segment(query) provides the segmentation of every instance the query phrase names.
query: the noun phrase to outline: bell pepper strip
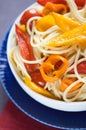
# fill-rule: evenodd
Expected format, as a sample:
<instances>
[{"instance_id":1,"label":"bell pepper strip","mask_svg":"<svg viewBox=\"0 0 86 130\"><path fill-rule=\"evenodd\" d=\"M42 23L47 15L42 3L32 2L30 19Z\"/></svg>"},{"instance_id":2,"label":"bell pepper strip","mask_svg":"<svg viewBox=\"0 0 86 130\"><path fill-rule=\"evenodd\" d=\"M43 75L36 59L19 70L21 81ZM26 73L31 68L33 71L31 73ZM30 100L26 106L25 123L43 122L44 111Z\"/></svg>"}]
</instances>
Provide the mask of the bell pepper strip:
<instances>
[{"instance_id":1,"label":"bell pepper strip","mask_svg":"<svg viewBox=\"0 0 86 130\"><path fill-rule=\"evenodd\" d=\"M77 70L79 74L86 74L86 61L84 61L80 63L77 65ZM69 73L74 73L74 69L73 69L69 71L71 72Z\"/></svg>"},{"instance_id":2,"label":"bell pepper strip","mask_svg":"<svg viewBox=\"0 0 86 130\"><path fill-rule=\"evenodd\" d=\"M27 60L36 60L34 55L33 50L31 46L29 36L27 36L27 34L20 29L18 25L15 25L16 36L18 44L22 57ZM36 64L30 64L24 63L26 68L27 72L29 72L29 73L36 70L38 65Z\"/></svg>"},{"instance_id":3,"label":"bell pepper strip","mask_svg":"<svg viewBox=\"0 0 86 130\"><path fill-rule=\"evenodd\" d=\"M33 82L42 87L44 87L46 83L43 78L40 72L41 71L37 69L37 70L34 71L30 74L32 81Z\"/></svg>"},{"instance_id":4,"label":"bell pepper strip","mask_svg":"<svg viewBox=\"0 0 86 130\"><path fill-rule=\"evenodd\" d=\"M44 5L48 2L51 2L57 4L63 4L67 5L67 4L66 0L37 0L38 3L44 6L46 6ZM83 7L85 4L86 0L74 0L77 6Z\"/></svg>"},{"instance_id":5,"label":"bell pepper strip","mask_svg":"<svg viewBox=\"0 0 86 130\"><path fill-rule=\"evenodd\" d=\"M59 3L57 2L62 0L37 0L38 3L44 6L46 6L44 5L48 2L57 3Z\"/></svg>"},{"instance_id":6,"label":"bell pepper strip","mask_svg":"<svg viewBox=\"0 0 86 130\"><path fill-rule=\"evenodd\" d=\"M78 6L83 7L85 5L86 1L86 0L75 0L75 2L77 5Z\"/></svg>"},{"instance_id":7,"label":"bell pepper strip","mask_svg":"<svg viewBox=\"0 0 86 130\"><path fill-rule=\"evenodd\" d=\"M68 60L63 57L59 55L52 55L41 65L40 70L41 74L43 78L46 82L53 82L57 80L63 76L68 67ZM58 66L59 61L61 61L61 62L60 66Z\"/></svg>"},{"instance_id":8,"label":"bell pepper strip","mask_svg":"<svg viewBox=\"0 0 86 130\"><path fill-rule=\"evenodd\" d=\"M52 94L52 93L45 89L37 85L33 82L26 76L25 75L24 80L25 84L31 89L36 92L50 98L57 99L57 97Z\"/></svg>"},{"instance_id":9,"label":"bell pepper strip","mask_svg":"<svg viewBox=\"0 0 86 130\"><path fill-rule=\"evenodd\" d=\"M66 5L62 4L56 4L49 2L47 2L42 12L42 16L48 15L50 12L54 12L62 14L64 14L68 12L68 9Z\"/></svg>"},{"instance_id":10,"label":"bell pepper strip","mask_svg":"<svg viewBox=\"0 0 86 130\"><path fill-rule=\"evenodd\" d=\"M55 47L69 45L73 45L77 43L78 43L78 44L82 49L84 45L85 48L86 46L86 23L85 23L81 25L80 26L68 31L64 33L59 36L57 36L53 38L46 43L47 45L48 46Z\"/></svg>"},{"instance_id":11,"label":"bell pepper strip","mask_svg":"<svg viewBox=\"0 0 86 130\"><path fill-rule=\"evenodd\" d=\"M36 28L40 31L44 31L51 27L55 25L55 21L53 17L51 15L47 15L39 19L36 23Z\"/></svg>"},{"instance_id":12,"label":"bell pepper strip","mask_svg":"<svg viewBox=\"0 0 86 130\"><path fill-rule=\"evenodd\" d=\"M66 78L64 79L63 79L61 84L60 89L63 93L69 85L71 85L75 80L76 82L76 78ZM71 88L69 92L72 92L80 88L83 84L81 81L80 83L79 83Z\"/></svg>"},{"instance_id":13,"label":"bell pepper strip","mask_svg":"<svg viewBox=\"0 0 86 130\"><path fill-rule=\"evenodd\" d=\"M20 24L20 29L24 32L28 32L26 31L26 27L23 23L21 26Z\"/></svg>"},{"instance_id":14,"label":"bell pepper strip","mask_svg":"<svg viewBox=\"0 0 86 130\"><path fill-rule=\"evenodd\" d=\"M41 16L41 15L36 9L32 8L33 9L26 10L23 14L20 20L20 24L26 24L28 20L32 17L37 16Z\"/></svg>"},{"instance_id":15,"label":"bell pepper strip","mask_svg":"<svg viewBox=\"0 0 86 130\"><path fill-rule=\"evenodd\" d=\"M60 27L63 32L69 31L70 30L74 28L79 26L80 24L78 22L74 21L71 19L63 15L53 12L51 14L55 20L56 24Z\"/></svg>"}]
</instances>

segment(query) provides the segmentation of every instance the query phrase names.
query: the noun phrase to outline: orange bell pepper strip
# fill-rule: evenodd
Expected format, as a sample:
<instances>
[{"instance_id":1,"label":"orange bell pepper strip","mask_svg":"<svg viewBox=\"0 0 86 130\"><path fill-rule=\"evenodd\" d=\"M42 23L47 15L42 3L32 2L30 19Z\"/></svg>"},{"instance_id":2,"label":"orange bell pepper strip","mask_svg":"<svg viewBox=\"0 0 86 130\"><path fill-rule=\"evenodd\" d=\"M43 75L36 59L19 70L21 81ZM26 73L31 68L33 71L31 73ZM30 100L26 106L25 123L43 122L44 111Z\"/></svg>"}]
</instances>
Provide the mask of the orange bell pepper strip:
<instances>
[{"instance_id":1,"label":"orange bell pepper strip","mask_svg":"<svg viewBox=\"0 0 86 130\"><path fill-rule=\"evenodd\" d=\"M59 36L57 36L53 38L47 42L47 46L51 46L54 47L68 45L73 45L77 43L79 44L81 48L84 47L86 47L86 23L83 24L75 28L64 33Z\"/></svg>"},{"instance_id":2,"label":"orange bell pepper strip","mask_svg":"<svg viewBox=\"0 0 86 130\"><path fill-rule=\"evenodd\" d=\"M38 85L37 85L33 82L26 76L25 75L24 80L25 84L31 89L36 92L50 98L57 99L57 97L52 94L52 93L47 90L43 88Z\"/></svg>"},{"instance_id":3,"label":"orange bell pepper strip","mask_svg":"<svg viewBox=\"0 0 86 130\"><path fill-rule=\"evenodd\" d=\"M47 15L39 19L36 23L36 28L40 31L45 31L49 28L55 25L56 25L55 21L52 15Z\"/></svg>"},{"instance_id":4,"label":"orange bell pepper strip","mask_svg":"<svg viewBox=\"0 0 86 130\"><path fill-rule=\"evenodd\" d=\"M47 2L42 12L42 16L44 16L50 13L50 12L54 12L62 14L64 14L68 12L67 6L63 4L56 4L49 2Z\"/></svg>"},{"instance_id":5,"label":"orange bell pepper strip","mask_svg":"<svg viewBox=\"0 0 86 130\"><path fill-rule=\"evenodd\" d=\"M41 65L40 70L41 74L43 78L46 82L53 82L57 80L62 77L67 69L68 65L68 60L63 57L59 55L52 55Z\"/></svg>"},{"instance_id":6,"label":"orange bell pepper strip","mask_svg":"<svg viewBox=\"0 0 86 130\"><path fill-rule=\"evenodd\" d=\"M54 18L56 23L61 29L63 32L69 31L70 30L74 28L79 26L81 24L63 15L53 12L51 14Z\"/></svg>"},{"instance_id":7,"label":"orange bell pepper strip","mask_svg":"<svg viewBox=\"0 0 86 130\"><path fill-rule=\"evenodd\" d=\"M61 84L60 89L63 93L64 92L68 86L72 84L75 80L76 82L76 78L66 78L64 79L63 79ZM79 83L73 87L71 88L69 92L72 92L80 88L83 84L81 81L80 83Z\"/></svg>"}]
</instances>

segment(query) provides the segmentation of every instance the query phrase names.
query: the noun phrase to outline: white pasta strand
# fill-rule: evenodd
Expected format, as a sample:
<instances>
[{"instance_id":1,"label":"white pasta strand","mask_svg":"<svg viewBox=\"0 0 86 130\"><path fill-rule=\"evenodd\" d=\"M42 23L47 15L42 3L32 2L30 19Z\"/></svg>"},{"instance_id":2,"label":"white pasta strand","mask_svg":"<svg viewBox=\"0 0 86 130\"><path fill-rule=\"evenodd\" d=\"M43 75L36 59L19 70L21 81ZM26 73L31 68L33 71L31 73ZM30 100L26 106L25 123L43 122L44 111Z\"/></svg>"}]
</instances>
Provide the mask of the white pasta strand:
<instances>
[{"instance_id":1,"label":"white pasta strand","mask_svg":"<svg viewBox=\"0 0 86 130\"><path fill-rule=\"evenodd\" d=\"M16 63L19 70L21 70L22 74L25 75L26 75L30 78L29 74L28 74L24 65L19 56L20 55L19 52L19 48L17 47L15 47L14 51L13 49L14 55L14 59Z\"/></svg>"},{"instance_id":2,"label":"white pasta strand","mask_svg":"<svg viewBox=\"0 0 86 130\"><path fill-rule=\"evenodd\" d=\"M77 6L74 1L75 0L66 0L68 4L68 5L70 8L70 10L73 16L81 23L85 23L86 22L86 18L82 17L78 11ZM86 7L85 6L85 8L86 8ZM85 11L86 11L86 10L85 9Z\"/></svg>"},{"instance_id":3,"label":"white pasta strand","mask_svg":"<svg viewBox=\"0 0 86 130\"><path fill-rule=\"evenodd\" d=\"M46 58L47 57L44 57L40 59L32 61L30 60L25 60L25 59L20 56L22 55L19 55L19 57L24 63L31 64L37 64L37 63L41 64Z\"/></svg>"},{"instance_id":4,"label":"white pasta strand","mask_svg":"<svg viewBox=\"0 0 86 130\"><path fill-rule=\"evenodd\" d=\"M74 46L71 47L66 49L61 50L63 51L57 50L51 50L53 49L49 50L48 49L46 50L45 48L39 47L39 49L42 53L53 54L64 54L69 52L73 50L74 48Z\"/></svg>"},{"instance_id":5,"label":"white pasta strand","mask_svg":"<svg viewBox=\"0 0 86 130\"><path fill-rule=\"evenodd\" d=\"M26 26L28 34L31 35L32 32L30 28L30 25L32 21L37 20L41 18L40 16L34 16L36 17L31 17L27 22Z\"/></svg>"},{"instance_id":6,"label":"white pasta strand","mask_svg":"<svg viewBox=\"0 0 86 130\"><path fill-rule=\"evenodd\" d=\"M68 99L67 97L68 93L71 89L72 88L79 83L81 82L78 80L72 83L72 84L68 86L66 90L64 91L63 96L63 100L67 102L73 101L77 99L78 95L76 93L76 96L72 98Z\"/></svg>"},{"instance_id":7,"label":"white pasta strand","mask_svg":"<svg viewBox=\"0 0 86 130\"><path fill-rule=\"evenodd\" d=\"M47 82L44 88L47 89L53 93L54 93L54 95L60 99L62 98L62 93L59 89L59 87L61 83L61 81L59 80L53 83Z\"/></svg>"},{"instance_id":8,"label":"white pasta strand","mask_svg":"<svg viewBox=\"0 0 86 130\"><path fill-rule=\"evenodd\" d=\"M76 55L76 57L74 65L74 71L76 75L77 78L82 82L86 83L86 77L82 78L81 77L77 70L77 65L80 52L80 49L79 49ZM86 60L86 59L85 58L85 60Z\"/></svg>"}]
</instances>

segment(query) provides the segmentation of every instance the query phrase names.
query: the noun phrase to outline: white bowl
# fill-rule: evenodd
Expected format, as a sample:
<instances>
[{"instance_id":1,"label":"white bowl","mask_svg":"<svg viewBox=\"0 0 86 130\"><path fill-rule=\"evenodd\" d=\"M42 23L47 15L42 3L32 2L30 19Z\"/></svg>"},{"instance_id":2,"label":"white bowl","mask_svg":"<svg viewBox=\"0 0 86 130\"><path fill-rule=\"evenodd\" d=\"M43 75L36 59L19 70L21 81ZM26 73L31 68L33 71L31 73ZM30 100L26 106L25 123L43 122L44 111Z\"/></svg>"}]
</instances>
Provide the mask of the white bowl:
<instances>
[{"instance_id":1,"label":"white bowl","mask_svg":"<svg viewBox=\"0 0 86 130\"><path fill-rule=\"evenodd\" d=\"M12 40L15 33L15 26L14 28L15 23L19 23L20 18L23 13L25 10L17 17L17 18L14 23L12 27L8 38L7 47L7 56L9 65L14 76L17 81L22 89L30 96L35 100L43 105L48 106L46 107L52 108L58 110L60 110L70 112L72 111L73 112L85 111L86 109L86 101L82 102L67 102L51 99L49 98L39 94L35 92L25 85L24 83L17 74L10 60L9 55L10 51L12 48L13 47ZM32 7L37 5L37 3L34 4L26 9L26 10Z\"/></svg>"}]
</instances>

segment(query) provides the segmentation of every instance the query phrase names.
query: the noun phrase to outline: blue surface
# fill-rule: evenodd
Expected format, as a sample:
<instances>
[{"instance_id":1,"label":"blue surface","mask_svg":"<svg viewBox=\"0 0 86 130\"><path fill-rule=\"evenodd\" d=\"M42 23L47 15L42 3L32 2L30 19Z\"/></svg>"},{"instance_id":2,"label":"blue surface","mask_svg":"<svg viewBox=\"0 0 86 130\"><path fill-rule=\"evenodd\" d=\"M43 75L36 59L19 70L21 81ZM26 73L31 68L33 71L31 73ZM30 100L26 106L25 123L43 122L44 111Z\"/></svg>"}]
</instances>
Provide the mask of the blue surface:
<instances>
[{"instance_id":1,"label":"blue surface","mask_svg":"<svg viewBox=\"0 0 86 130\"><path fill-rule=\"evenodd\" d=\"M6 35L2 43L1 45L0 43L0 78L2 85L10 99L11 99L16 106L28 116L29 116L34 119L40 122L49 126L51 126L57 128L66 129L72 130L72 127L74 130L78 128L80 130L85 130L86 126L86 112L65 112L52 109L49 108L43 105L42 105L34 100L22 90L22 89L16 81L16 80L13 75L8 64L6 51L7 41L10 30L9 30Z\"/></svg>"}]
</instances>

